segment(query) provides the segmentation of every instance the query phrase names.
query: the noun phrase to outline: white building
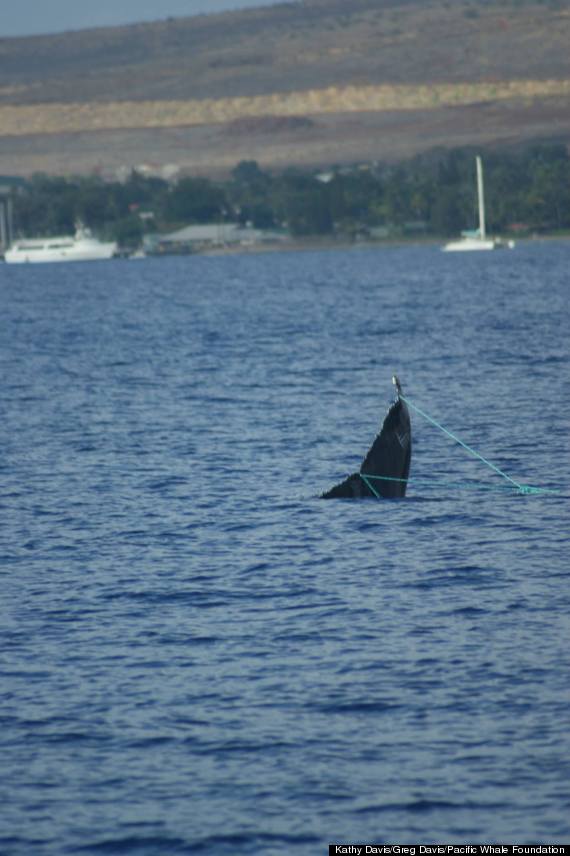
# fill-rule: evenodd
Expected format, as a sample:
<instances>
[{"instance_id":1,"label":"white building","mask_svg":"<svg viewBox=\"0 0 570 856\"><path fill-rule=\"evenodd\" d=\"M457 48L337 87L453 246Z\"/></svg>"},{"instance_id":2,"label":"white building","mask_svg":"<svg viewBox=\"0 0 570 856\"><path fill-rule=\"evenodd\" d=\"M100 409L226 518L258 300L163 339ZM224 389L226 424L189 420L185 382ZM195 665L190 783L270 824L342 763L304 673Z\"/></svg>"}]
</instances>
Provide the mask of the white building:
<instances>
[{"instance_id":1,"label":"white building","mask_svg":"<svg viewBox=\"0 0 570 856\"><path fill-rule=\"evenodd\" d=\"M198 251L210 248L223 247L253 246L263 243L276 243L286 241L288 236L279 231L263 230L242 226L237 223L221 223L191 225L167 234L148 236L145 242L149 248L163 252L169 252Z\"/></svg>"}]
</instances>

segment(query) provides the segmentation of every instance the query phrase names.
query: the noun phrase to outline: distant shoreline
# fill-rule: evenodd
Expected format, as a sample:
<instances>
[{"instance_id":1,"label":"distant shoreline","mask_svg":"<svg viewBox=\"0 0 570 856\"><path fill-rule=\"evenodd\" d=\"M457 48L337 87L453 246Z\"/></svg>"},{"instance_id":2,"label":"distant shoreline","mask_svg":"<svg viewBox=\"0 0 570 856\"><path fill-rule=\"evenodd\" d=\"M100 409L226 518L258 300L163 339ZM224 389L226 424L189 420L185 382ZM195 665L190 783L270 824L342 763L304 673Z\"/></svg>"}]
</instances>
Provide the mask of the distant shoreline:
<instances>
[{"instance_id":1,"label":"distant shoreline","mask_svg":"<svg viewBox=\"0 0 570 856\"><path fill-rule=\"evenodd\" d=\"M429 246L442 247L449 239L448 237L419 239L415 238L388 239L380 241L359 241L355 242L339 240L296 240L277 245L269 244L261 244L246 246L229 246L225 248L215 248L187 254L198 256L217 256L262 254L276 252L303 252L337 250L353 250L392 249L402 247L414 247ZM554 241L570 241L570 232L563 235L551 234L513 238L515 245L531 243L540 243Z\"/></svg>"},{"instance_id":2,"label":"distant shoreline","mask_svg":"<svg viewBox=\"0 0 570 856\"><path fill-rule=\"evenodd\" d=\"M442 248L449 239L448 237L419 239L413 238L386 239L379 241L362 241L354 242L341 240L317 239L294 240L277 244L230 245L226 247L217 247L184 253L148 253L145 258L158 259L181 257L219 257L243 255L255 255L277 253L345 251L360 251L388 249L429 247ZM570 232L565 234L553 234L529 236L514 239L515 245L544 243L570 240ZM116 258L130 259L129 253L120 253ZM4 261L3 253L0 253L0 262ZM510 248L505 247L505 252Z\"/></svg>"}]
</instances>

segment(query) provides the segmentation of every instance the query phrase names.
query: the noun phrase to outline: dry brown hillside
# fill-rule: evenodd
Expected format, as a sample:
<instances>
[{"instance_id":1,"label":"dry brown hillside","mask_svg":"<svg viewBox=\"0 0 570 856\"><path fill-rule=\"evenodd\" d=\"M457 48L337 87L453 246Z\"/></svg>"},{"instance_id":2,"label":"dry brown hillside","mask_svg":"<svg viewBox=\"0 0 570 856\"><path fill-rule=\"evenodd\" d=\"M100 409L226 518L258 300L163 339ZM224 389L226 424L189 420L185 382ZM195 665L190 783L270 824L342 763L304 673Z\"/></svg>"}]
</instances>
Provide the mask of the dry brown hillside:
<instances>
[{"instance_id":1,"label":"dry brown hillside","mask_svg":"<svg viewBox=\"0 0 570 856\"><path fill-rule=\"evenodd\" d=\"M531 2L525 0L306 0L267 8L38 37L0 39L0 172L111 170L143 162L171 164L201 172L223 171L245 157L255 157L267 166L400 158L437 145L492 144L545 138L570 139L570 0Z\"/></svg>"}]
</instances>

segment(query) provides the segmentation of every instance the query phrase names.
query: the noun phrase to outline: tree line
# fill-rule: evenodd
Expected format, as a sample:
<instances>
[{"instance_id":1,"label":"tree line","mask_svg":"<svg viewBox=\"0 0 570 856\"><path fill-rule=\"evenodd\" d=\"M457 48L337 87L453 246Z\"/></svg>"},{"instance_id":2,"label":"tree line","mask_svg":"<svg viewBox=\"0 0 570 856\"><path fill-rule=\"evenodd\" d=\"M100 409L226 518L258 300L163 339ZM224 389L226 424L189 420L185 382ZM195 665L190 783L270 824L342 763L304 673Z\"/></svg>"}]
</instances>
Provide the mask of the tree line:
<instances>
[{"instance_id":1,"label":"tree line","mask_svg":"<svg viewBox=\"0 0 570 856\"><path fill-rule=\"evenodd\" d=\"M239 222L263 229L285 228L298 237L315 235L353 237L369 234L379 227L392 234L420 231L429 236L446 237L477 226L477 212L474 150L465 149L433 153L396 165L380 164L340 168L335 166L318 174L291 168L275 174L264 170L253 160L239 163L225 182L186 176L174 183L132 172L126 181L107 181L95 176L62 178L40 174L32 177L14 199L15 228L19 235L34 236L72 233L78 219L102 237L115 239L125 246L137 246L146 232L160 232L195 223ZM484 154L487 227L490 233L559 231L570 229L570 158L566 145L536 145L517 151L495 151Z\"/></svg>"}]
</instances>

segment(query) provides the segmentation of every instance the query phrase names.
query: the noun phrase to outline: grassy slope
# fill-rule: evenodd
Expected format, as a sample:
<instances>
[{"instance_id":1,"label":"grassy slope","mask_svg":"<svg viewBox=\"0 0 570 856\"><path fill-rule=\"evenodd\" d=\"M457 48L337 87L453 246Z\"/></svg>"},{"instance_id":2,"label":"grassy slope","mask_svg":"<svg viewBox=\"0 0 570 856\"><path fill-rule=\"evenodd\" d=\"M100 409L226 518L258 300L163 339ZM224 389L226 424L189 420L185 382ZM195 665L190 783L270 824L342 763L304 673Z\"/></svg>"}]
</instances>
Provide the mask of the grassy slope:
<instances>
[{"instance_id":1,"label":"grassy slope","mask_svg":"<svg viewBox=\"0 0 570 856\"><path fill-rule=\"evenodd\" d=\"M307 0L303 3L140 25L30 38L0 40L1 79L0 88L0 164L12 150L9 136L24 141L22 153L33 136L121 131L130 134L124 157L144 157L142 137L135 130L215 125L249 117L351 115L357 137L365 113L429 112L442 117L439 142L453 141L457 116L449 107L469 106L471 114L461 113L460 125L489 105L502 104L508 125L507 109L518 110L513 132L521 138L547 132L549 120L555 133L565 135L570 95L568 48L570 41L570 4L469 0L349 0ZM300 129L296 149L293 128L284 126L292 161L302 159L308 131ZM263 133L268 153L275 144L260 125L250 127L251 144L263 153ZM488 141L506 137L498 114L489 127ZM407 129L421 149L422 126L408 122ZM155 160L162 160L171 152L161 149L161 137L156 136ZM344 126L340 158L351 158ZM231 158L231 153L218 138L221 159ZM545 117L550 103L550 116L561 115L561 123ZM521 110L529 117L528 129L520 119ZM365 153L361 145L354 148L355 158ZM41 167L41 152L37 152L34 163ZM247 146L242 127L241 142Z\"/></svg>"}]
</instances>

